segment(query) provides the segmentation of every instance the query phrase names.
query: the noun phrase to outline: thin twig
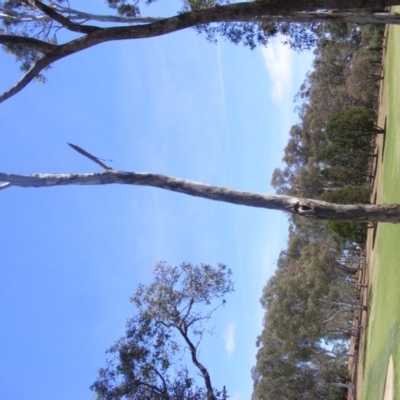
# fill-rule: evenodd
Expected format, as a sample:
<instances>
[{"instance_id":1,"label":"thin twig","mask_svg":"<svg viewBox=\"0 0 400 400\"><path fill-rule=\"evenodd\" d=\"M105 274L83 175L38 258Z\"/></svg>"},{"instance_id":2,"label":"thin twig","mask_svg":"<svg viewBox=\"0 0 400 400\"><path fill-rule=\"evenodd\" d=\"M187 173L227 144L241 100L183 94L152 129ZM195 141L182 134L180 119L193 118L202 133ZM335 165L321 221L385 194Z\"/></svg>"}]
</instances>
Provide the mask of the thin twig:
<instances>
[{"instance_id":1,"label":"thin twig","mask_svg":"<svg viewBox=\"0 0 400 400\"><path fill-rule=\"evenodd\" d=\"M24 2L38 9L48 16L52 19L58 22L68 29L76 32L83 33L87 34L101 29L101 28L94 26L86 26L88 25L83 26L75 23L57 12L51 7L43 3L38 0L24 0Z\"/></svg>"},{"instance_id":2,"label":"thin twig","mask_svg":"<svg viewBox=\"0 0 400 400\"><path fill-rule=\"evenodd\" d=\"M82 155L88 158L94 162L102 167L103 169L107 170L111 170L113 169L107 166L99 160L100 159L92 155L78 146L67 142L68 145L76 151Z\"/></svg>"}]
</instances>

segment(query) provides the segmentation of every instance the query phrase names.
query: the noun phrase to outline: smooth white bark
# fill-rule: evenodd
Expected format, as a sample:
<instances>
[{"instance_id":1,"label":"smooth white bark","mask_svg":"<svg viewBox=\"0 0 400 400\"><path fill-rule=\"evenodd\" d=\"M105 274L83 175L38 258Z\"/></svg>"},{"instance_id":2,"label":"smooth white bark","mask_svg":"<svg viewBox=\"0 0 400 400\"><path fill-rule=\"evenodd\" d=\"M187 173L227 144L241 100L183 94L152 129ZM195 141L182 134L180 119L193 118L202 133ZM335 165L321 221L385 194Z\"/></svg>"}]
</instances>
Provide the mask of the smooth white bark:
<instances>
[{"instance_id":1,"label":"smooth white bark","mask_svg":"<svg viewBox=\"0 0 400 400\"><path fill-rule=\"evenodd\" d=\"M58 5L51 7L56 11L65 17L76 23L84 23L90 21L94 21L107 23L136 24L151 23L164 19L161 17L130 17L110 15L101 15L89 13ZM21 22L31 22L44 23L55 22L52 18L38 11L28 12L16 11L3 8L0 7L0 19L9 19Z\"/></svg>"},{"instance_id":2,"label":"smooth white bark","mask_svg":"<svg viewBox=\"0 0 400 400\"><path fill-rule=\"evenodd\" d=\"M0 173L0 181L4 182L3 188L14 186L25 187L45 187L75 185L95 185L118 184L149 186L212 200L253 207L284 211L307 217L332 220L366 222L381 222L400 223L400 205L395 204L389 205L367 205L361 204L349 205L335 204L317 200L299 198L287 196L248 192L240 191L158 174L146 173L125 172L109 169L99 173L73 174L45 174L21 175Z\"/></svg>"}]
</instances>

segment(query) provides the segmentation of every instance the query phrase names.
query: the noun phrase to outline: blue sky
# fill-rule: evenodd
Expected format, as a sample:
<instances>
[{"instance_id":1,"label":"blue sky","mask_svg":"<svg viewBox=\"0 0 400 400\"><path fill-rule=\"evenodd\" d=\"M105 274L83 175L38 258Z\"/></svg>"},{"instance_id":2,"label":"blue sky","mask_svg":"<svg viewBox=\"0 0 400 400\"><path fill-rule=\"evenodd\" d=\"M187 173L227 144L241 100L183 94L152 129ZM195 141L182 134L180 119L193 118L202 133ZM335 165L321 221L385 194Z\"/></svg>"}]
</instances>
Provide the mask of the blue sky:
<instances>
[{"instance_id":1,"label":"blue sky","mask_svg":"<svg viewBox=\"0 0 400 400\"><path fill-rule=\"evenodd\" d=\"M233 270L236 291L228 299L226 307L218 310L213 320L214 334L203 341L200 357L209 370L215 386L226 385L232 400L249 400L252 390L250 371L255 362L255 339L260 332L263 313L258 301L263 287L273 272L279 252L285 245L287 233L286 216L278 212L255 209L198 199L153 188L107 186L103 187L65 187L45 189L10 188L1 192L0 200L3 211L0 237L2 260L0 287L1 327L0 398L11 400L39 400L91 399L93 395L88 389L106 358L105 352L124 331L125 321L133 311L128 300L138 283L150 282L152 265L157 261L226 264ZM112 168L140 172L155 172L249 191L273 192L269 184L273 169L279 165L289 129L295 121L293 98L310 67L311 54L295 54L276 41L267 49L248 50L223 41L214 46L190 30L159 38L101 45L56 63L50 71L46 85L32 84L15 97L0 105L2 128L0 151L0 171L14 173L59 172L98 172L98 167L69 148L65 142L75 143L96 156L112 159ZM1 54L0 88L5 89L19 77L18 67L10 57Z\"/></svg>"}]
</instances>

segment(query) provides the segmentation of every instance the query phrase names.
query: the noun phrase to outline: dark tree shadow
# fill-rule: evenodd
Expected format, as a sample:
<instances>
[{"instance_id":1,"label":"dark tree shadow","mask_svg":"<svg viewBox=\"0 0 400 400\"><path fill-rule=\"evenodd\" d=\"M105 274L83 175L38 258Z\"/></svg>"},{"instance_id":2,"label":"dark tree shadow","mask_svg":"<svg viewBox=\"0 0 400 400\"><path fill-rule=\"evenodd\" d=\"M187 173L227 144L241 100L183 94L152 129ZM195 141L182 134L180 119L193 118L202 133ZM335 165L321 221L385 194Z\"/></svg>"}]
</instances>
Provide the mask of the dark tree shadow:
<instances>
[{"instance_id":1,"label":"dark tree shadow","mask_svg":"<svg viewBox=\"0 0 400 400\"><path fill-rule=\"evenodd\" d=\"M383 135L382 152L381 163L383 163L385 150L386 141L387 123L387 116L385 116L385 118L383 130Z\"/></svg>"},{"instance_id":2,"label":"dark tree shadow","mask_svg":"<svg viewBox=\"0 0 400 400\"><path fill-rule=\"evenodd\" d=\"M371 229L373 229L372 236L372 249L374 249L375 245L376 237L378 226L378 224L374 224L376 225ZM374 204L376 204L376 200L375 198ZM376 195L375 196L376 198Z\"/></svg>"}]
</instances>

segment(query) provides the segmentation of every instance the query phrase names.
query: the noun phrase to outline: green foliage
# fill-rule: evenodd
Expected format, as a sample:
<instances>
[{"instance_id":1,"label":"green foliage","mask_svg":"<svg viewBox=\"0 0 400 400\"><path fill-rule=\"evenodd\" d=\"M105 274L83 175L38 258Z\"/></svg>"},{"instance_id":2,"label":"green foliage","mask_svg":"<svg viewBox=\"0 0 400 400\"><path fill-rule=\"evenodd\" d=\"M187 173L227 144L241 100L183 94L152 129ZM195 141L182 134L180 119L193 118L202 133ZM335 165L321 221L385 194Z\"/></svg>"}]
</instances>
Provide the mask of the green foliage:
<instances>
[{"instance_id":1,"label":"green foliage","mask_svg":"<svg viewBox=\"0 0 400 400\"><path fill-rule=\"evenodd\" d=\"M366 42L369 48L375 49L379 49L382 45L382 38L384 31L385 27L383 25L373 24L365 24L360 26L360 31L364 42ZM379 53L376 53L374 58L378 60L380 59Z\"/></svg>"},{"instance_id":2,"label":"green foliage","mask_svg":"<svg viewBox=\"0 0 400 400\"><path fill-rule=\"evenodd\" d=\"M330 192L325 193L321 198L323 200L334 203L341 204L346 204L369 203L371 192L371 188L364 185L362 186L350 186ZM331 230L347 240L356 243L365 243L367 235L367 228L366 224L352 222L330 221L328 225Z\"/></svg>"},{"instance_id":3,"label":"green foliage","mask_svg":"<svg viewBox=\"0 0 400 400\"><path fill-rule=\"evenodd\" d=\"M203 335L207 332L206 325L215 310L225 302L225 295L233 291L233 283L231 279L231 271L221 263L216 267L202 264L198 266L185 263L178 266L171 266L163 262L155 264L154 281L149 286L140 285L130 300L138 310L135 315L127 321L126 336L118 340L107 352L117 356L99 371L97 380L91 387L99 400L135 399L142 400L160 400L171 399L194 400L223 400L227 398L225 390L217 390L211 386L211 380L206 369L198 359L197 349ZM183 361L185 357L185 349L189 349L190 358L204 381L204 386L198 386L196 380L189 372Z\"/></svg>"},{"instance_id":4,"label":"green foliage","mask_svg":"<svg viewBox=\"0 0 400 400\"><path fill-rule=\"evenodd\" d=\"M107 0L107 2L110 8L116 9L119 15L130 17L138 16L140 15L140 11L138 5L137 7L137 2L134 2L134 4L128 4L131 2L124 0ZM145 0L145 4L149 4L150 2Z\"/></svg>"},{"instance_id":5,"label":"green foliage","mask_svg":"<svg viewBox=\"0 0 400 400\"><path fill-rule=\"evenodd\" d=\"M0 1L0 7L5 15L10 13L10 16L1 18L0 34L16 35L30 37L48 42L56 45L57 39L54 30L54 21L50 22L45 22L37 20L33 20L29 21L30 16L35 16L31 6L17 0L9 0L7 1ZM5 44L1 46L5 53L12 54L20 65L20 69L25 72L29 70L36 62L42 58L42 53L21 45L9 44ZM44 74L40 74L34 78L39 83L44 83L46 80ZM65 4L65 0L59 0L53 3ZM22 18L18 18L19 12ZM50 67L45 68L47 71Z\"/></svg>"},{"instance_id":6,"label":"green foliage","mask_svg":"<svg viewBox=\"0 0 400 400\"><path fill-rule=\"evenodd\" d=\"M340 167L348 169L353 169L355 173L359 173L361 175L366 171L368 164L368 153L361 151L364 149L357 149L349 147L343 146L340 143L334 142L325 148L320 154L318 158L319 161L324 163L328 168L333 166Z\"/></svg>"},{"instance_id":7,"label":"green foliage","mask_svg":"<svg viewBox=\"0 0 400 400\"><path fill-rule=\"evenodd\" d=\"M259 349L256 364L252 372L254 383L253 400L278 399L298 399L316 399L343 400L348 397L346 391L335 386L347 372L346 350L351 331L352 305L356 304L355 289L350 280L351 269L344 260L349 253L349 242L361 243L365 241L367 228L364 224L315 221L292 217L287 248L282 251L277 262L277 271L264 288L260 302L265 309L264 328L257 341ZM375 134L383 132L375 125L376 117L372 100L377 94L377 84L368 84L370 77L377 73L376 52L369 52L368 48L377 30L373 27L362 29L352 25L339 24L325 27L315 50L314 70L309 72L297 98L302 104L298 108L301 122L291 128L283 159L284 167L273 172L272 184L279 193L301 197L316 198L335 203L349 204L369 202L370 190L365 184ZM335 346L332 352L327 351L323 343Z\"/></svg>"},{"instance_id":8,"label":"green foliage","mask_svg":"<svg viewBox=\"0 0 400 400\"><path fill-rule=\"evenodd\" d=\"M382 130L376 126L377 113L372 109L361 107L356 107L334 115L329 119L326 125L326 136L327 140L341 145L342 147L349 146L353 149L361 147L364 148L371 145L371 135L382 132Z\"/></svg>"},{"instance_id":9,"label":"green foliage","mask_svg":"<svg viewBox=\"0 0 400 400\"><path fill-rule=\"evenodd\" d=\"M366 242L367 236L367 225L358 223L350 222L335 221L331 221L328 226L331 230L347 240L354 243L363 244Z\"/></svg>"},{"instance_id":10,"label":"green foliage","mask_svg":"<svg viewBox=\"0 0 400 400\"><path fill-rule=\"evenodd\" d=\"M216 6L217 5L227 4L227 1L215 0L184 0L184 3L185 9L189 10L193 10L208 9Z\"/></svg>"},{"instance_id":11,"label":"green foliage","mask_svg":"<svg viewBox=\"0 0 400 400\"><path fill-rule=\"evenodd\" d=\"M370 203L371 187L365 185L357 186L350 185L343 188L328 192L327 192L321 196L321 199L330 202L340 204L345 204Z\"/></svg>"},{"instance_id":12,"label":"green foliage","mask_svg":"<svg viewBox=\"0 0 400 400\"><path fill-rule=\"evenodd\" d=\"M377 94L377 83L369 84L362 82L362 90L356 85L361 72L367 77L377 75L377 64L371 62L376 60L376 52L368 52L369 38L358 29L347 25L343 26L339 24L326 28L329 40L321 39L315 50L314 70L308 73L297 97L297 101L302 101L302 105L298 107L301 123L291 127L289 140L285 148L283 160L285 167L274 171L271 183L278 193L311 198L319 197L325 192L348 185L362 185L365 181L366 169L370 161L370 156L373 151L373 135L383 131L375 125L376 114L372 109L372 100ZM364 60L367 56L368 63L357 64L358 59ZM330 37L328 33L330 28L334 32Z\"/></svg>"},{"instance_id":13,"label":"green foliage","mask_svg":"<svg viewBox=\"0 0 400 400\"><path fill-rule=\"evenodd\" d=\"M366 180L366 171L362 170L361 166L353 165L350 164L350 168L348 165L330 165L324 168L320 171L322 179L325 179L328 183L329 186L327 187L328 191L329 191L335 188L340 188L347 185L363 185ZM363 160L360 161L363 162Z\"/></svg>"},{"instance_id":14,"label":"green foliage","mask_svg":"<svg viewBox=\"0 0 400 400\"><path fill-rule=\"evenodd\" d=\"M380 133L382 130L375 125L376 115L373 110L365 108L357 107L334 115L329 119L326 125L325 136L328 144L320 153L318 158L325 166L321 173L327 178L335 182L352 185L362 183L363 178L368 168L370 158L373 152L373 134Z\"/></svg>"},{"instance_id":15,"label":"green foliage","mask_svg":"<svg viewBox=\"0 0 400 400\"><path fill-rule=\"evenodd\" d=\"M348 337L344 334L335 331L335 324L348 321L349 313L341 312L337 304L341 301L347 301L352 291L342 271L334 266L343 251L343 242L335 235L330 235L325 223L318 221L306 222L303 227L300 218L292 227L287 251L281 253L278 263L279 268L264 289L261 302L266 311L263 331L257 341L258 348L257 362L252 372L254 383L253 399L285 399L296 398L300 391L304 399L329 398L341 400L346 398L343 391L333 387L330 383L335 383L338 373L345 374L347 366L343 348L339 345ZM338 341L332 352L326 350L322 343L327 340Z\"/></svg>"}]
</instances>

